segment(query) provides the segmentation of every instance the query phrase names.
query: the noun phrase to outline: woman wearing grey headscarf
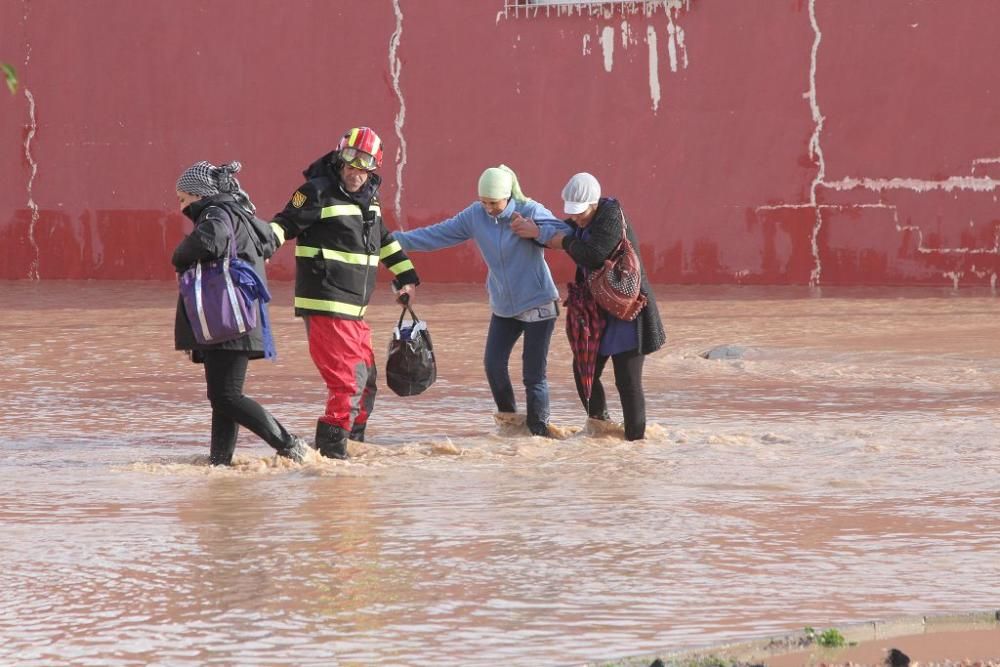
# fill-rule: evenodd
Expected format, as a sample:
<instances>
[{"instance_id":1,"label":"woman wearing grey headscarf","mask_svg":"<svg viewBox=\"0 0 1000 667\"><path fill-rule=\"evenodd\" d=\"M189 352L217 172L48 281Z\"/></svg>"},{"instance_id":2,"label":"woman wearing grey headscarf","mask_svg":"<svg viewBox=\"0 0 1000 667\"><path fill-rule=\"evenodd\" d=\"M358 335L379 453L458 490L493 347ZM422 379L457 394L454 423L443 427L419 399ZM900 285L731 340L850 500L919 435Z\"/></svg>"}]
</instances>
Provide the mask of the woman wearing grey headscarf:
<instances>
[{"instance_id":1,"label":"woman wearing grey headscarf","mask_svg":"<svg viewBox=\"0 0 1000 667\"><path fill-rule=\"evenodd\" d=\"M275 449L279 455L302 463L310 449L304 440L290 433L264 408L243 393L249 360L274 356L261 324L240 338L215 344L199 344L195 338L183 304L179 298L175 320L175 348L189 352L192 361L204 364L208 395L212 408L210 463L214 465L231 465L235 449L239 425L248 428ZM228 254L230 238L233 238L237 255L250 264L266 287L265 261L274 251L276 244L269 226L255 219L253 205L234 175L242 168L238 162L217 166L205 161L192 165L181 174L176 186L178 201L182 212L195 223L193 231L182 240L173 253L172 262L179 274L197 262L222 258ZM266 312L258 314L258 322L266 321ZM258 309L267 307L258 300Z\"/></svg>"}]
</instances>

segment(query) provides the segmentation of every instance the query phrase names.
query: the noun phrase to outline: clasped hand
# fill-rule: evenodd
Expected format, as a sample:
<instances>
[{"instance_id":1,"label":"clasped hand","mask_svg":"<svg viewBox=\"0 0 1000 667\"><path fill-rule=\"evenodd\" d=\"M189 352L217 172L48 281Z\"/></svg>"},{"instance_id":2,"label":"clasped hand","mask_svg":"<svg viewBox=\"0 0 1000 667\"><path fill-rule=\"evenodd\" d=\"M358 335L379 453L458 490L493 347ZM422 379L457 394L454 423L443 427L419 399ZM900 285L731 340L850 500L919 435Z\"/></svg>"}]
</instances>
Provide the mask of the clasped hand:
<instances>
[{"instance_id":1,"label":"clasped hand","mask_svg":"<svg viewBox=\"0 0 1000 667\"><path fill-rule=\"evenodd\" d=\"M511 227L513 232L522 238L529 239L538 238L540 231L538 226L533 220L526 218L515 212L511 220Z\"/></svg>"}]
</instances>

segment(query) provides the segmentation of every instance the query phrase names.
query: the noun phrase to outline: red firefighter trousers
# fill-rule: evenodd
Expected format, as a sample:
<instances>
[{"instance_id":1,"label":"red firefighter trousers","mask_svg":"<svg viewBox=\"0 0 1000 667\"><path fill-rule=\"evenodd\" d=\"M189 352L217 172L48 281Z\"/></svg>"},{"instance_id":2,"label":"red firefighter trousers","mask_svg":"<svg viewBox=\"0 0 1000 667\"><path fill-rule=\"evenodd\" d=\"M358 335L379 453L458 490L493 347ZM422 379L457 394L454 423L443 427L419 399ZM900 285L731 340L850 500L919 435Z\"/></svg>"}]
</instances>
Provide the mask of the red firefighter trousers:
<instances>
[{"instance_id":1,"label":"red firefighter trousers","mask_svg":"<svg viewBox=\"0 0 1000 667\"><path fill-rule=\"evenodd\" d=\"M310 354L328 389L328 395L325 414L318 420L347 430L363 429L374 406L377 376L369 326L362 320L349 320L320 315L305 317Z\"/></svg>"}]
</instances>

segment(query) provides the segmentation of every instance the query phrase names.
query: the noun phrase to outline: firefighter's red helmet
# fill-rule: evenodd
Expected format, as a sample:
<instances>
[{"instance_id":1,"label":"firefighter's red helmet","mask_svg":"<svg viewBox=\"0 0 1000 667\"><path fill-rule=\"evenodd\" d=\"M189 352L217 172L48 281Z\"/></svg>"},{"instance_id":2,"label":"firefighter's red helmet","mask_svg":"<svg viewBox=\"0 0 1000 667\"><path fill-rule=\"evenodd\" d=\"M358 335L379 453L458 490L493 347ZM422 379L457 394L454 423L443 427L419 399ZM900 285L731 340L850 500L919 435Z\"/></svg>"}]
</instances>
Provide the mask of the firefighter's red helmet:
<instances>
[{"instance_id":1,"label":"firefighter's red helmet","mask_svg":"<svg viewBox=\"0 0 1000 667\"><path fill-rule=\"evenodd\" d=\"M355 127L344 134L338 146L338 151L341 161L353 167L369 171L373 171L381 166L383 154L382 143L378 135L371 129L367 127Z\"/></svg>"}]
</instances>

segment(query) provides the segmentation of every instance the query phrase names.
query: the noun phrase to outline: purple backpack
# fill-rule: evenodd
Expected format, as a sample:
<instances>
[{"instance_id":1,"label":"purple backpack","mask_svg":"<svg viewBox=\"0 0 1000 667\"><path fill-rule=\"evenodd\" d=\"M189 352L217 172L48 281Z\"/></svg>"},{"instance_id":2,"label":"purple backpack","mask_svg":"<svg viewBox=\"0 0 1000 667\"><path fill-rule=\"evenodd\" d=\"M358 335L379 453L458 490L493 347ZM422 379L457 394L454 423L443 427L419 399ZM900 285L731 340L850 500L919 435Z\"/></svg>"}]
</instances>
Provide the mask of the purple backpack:
<instances>
[{"instance_id":1,"label":"purple backpack","mask_svg":"<svg viewBox=\"0 0 1000 667\"><path fill-rule=\"evenodd\" d=\"M251 276L255 276L254 268L235 254L235 232L229 219L230 234L228 255L219 259L195 263L181 274L179 288L185 310L196 340L200 344L215 344L242 337L257 326L257 306Z\"/></svg>"}]
</instances>

